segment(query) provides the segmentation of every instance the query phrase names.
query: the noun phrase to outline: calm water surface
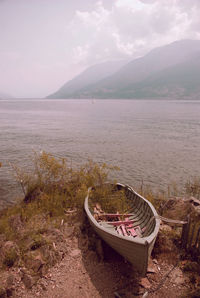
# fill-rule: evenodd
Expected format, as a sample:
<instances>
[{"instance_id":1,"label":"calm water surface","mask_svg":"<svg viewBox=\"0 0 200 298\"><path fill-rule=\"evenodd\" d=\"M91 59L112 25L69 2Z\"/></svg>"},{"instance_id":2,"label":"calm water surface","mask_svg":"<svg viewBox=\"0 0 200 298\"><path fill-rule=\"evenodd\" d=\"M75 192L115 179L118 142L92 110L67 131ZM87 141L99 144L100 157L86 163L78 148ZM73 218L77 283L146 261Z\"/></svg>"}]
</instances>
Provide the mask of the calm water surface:
<instances>
[{"instance_id":1,"label":"calm water surface","mask_svg":"<svg viewBox=\"0 0 200 298\"><path fill-rule=\"evenodd\" d=\"M20 189L13 181L13 176L9 163L17 163L23 166L30 165L30 157L32 150L44 150L60 156L66 157L75 164L86 162L90 157L95 161L119 166L121 171L114 174L117 179L134 187L139 185L143 181L158 188L166 188L166 185L172 181L183 183L192 176L200 175L200 101L188 101L124 100L29 100L22 100L0 100L0 161L4 165L0 169L0 201L10 201L20 193Z\"/></svg>"}]
</instances>

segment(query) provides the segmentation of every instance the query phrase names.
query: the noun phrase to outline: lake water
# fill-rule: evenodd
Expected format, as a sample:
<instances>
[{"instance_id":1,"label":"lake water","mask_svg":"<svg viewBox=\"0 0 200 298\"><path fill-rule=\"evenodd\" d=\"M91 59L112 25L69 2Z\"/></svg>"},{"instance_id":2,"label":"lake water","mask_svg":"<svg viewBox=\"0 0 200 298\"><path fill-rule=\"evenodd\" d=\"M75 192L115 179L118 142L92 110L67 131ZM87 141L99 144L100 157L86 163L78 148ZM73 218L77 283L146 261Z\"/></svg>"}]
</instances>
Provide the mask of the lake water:
<instances>
[{"instance_id":1,"label":"lake water","mask_svg":"<svg viewBox=\"0 0 200 298\"><path fill-rule=\"evenodd\" d=\"M4 165L0 169L0 201L10 201L20 194L20 187L14 183L10 163L17 163L23 166L29 166L32 149L37 151L44 150L59 156L66 157L75 164L85 162L90 158L98 162L103 162L120 167L121 171L112 174L120 181L135 186L140 185L142 180L146 183L159 188L164 188L172 181L182 184L192 176L200 176L200 101L131 100L52 100L25 99L21 100L0 100L0 161Z\"/></svg>"}]
</instances>

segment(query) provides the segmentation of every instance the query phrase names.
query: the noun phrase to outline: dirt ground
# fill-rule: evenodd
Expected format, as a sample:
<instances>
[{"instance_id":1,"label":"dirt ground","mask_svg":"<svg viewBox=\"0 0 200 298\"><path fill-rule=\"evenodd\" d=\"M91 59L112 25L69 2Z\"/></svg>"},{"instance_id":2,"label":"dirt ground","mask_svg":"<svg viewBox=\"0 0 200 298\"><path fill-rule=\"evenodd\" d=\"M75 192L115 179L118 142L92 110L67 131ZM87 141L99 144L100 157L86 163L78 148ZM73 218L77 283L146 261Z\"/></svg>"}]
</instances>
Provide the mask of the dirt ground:
<instances>
[{"instance_id":1,"label":"dirt ground","mask_svg":"<svg viewBox=\"0 0 200 298\"><path fill-rule=\"evenodd\" d=\"M128 297L148 297L155 298L160 297L164 298L187 297L187 292L191 287L191 282L188 276L184 274L176 262L177 260L170 261L161 257L151 260L149 267L149 271L145 278L141 278L134 272L134 268L113 250L103 243L98 238L94 239L97 244L94 249L84 233L80 232L78 235L69 237L65 239L65 243L67 250L62 260L49 270L46 275L42 276L36 285L34 285L31 289L27 289L21 281L20 276L20 272L16 273L13 268L13 274L15 275L15 297L26 298L40 297L51 298L72 298L80 297L85 298L96 297L116 297L121 298ZM17 277L19 282L16 282Z\"/></svg>"}]
</instances>

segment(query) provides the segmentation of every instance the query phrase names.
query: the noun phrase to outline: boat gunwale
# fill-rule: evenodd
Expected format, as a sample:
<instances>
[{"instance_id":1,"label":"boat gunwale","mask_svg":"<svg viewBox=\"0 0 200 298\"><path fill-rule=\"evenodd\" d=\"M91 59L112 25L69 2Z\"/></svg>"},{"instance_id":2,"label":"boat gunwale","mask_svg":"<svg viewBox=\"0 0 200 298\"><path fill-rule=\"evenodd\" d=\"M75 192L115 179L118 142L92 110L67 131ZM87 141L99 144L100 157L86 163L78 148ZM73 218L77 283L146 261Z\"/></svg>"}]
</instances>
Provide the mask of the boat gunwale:
<instances>
[{"instance_id":1,"label":"boat gunwale","mask_svg":"<svg viewBox=\"0 0 200 298\"><path fill-rule=\"evenodd\" d=\"M123 183L117 183L115 184L121 186L124 188L128 188L128 189L147 203L152 211L153 214L152 217L154 216L155 218L155 227L152 233L148 236L146 236L142 238L137 237L135 238L128 236L120 235L115 232L111 231L104 227L98 222L96 220L92 214L89 209L88 202L90 192L92 188L93 187L88 188L87 196L86 196L84 204L84 208L89 219L96 227L96 228L104 231L105 232L125 241L133 242L133 243L141 245L146 245L151 243L156 237L158 233L160 225L160 220L156 211L156 210L152 204L146 199L135 191L131 186L122 184Z\"/></svg>"}]
</instances>

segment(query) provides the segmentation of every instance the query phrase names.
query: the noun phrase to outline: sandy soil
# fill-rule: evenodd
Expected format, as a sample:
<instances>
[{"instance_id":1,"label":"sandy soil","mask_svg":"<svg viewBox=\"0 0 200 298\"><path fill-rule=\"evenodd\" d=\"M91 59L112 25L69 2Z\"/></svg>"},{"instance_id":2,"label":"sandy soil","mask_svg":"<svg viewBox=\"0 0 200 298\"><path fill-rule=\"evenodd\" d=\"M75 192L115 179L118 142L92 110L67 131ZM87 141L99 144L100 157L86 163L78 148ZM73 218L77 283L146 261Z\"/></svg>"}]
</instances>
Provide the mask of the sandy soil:
<instances>
[{"instance_id":1,"label":"sandy soil","mask_svg":"<svg viewBox=\"0 0 200 298\"><path fill-rule=\"evenodd\" d=\"M90 248L90 244L84 234L80 232L77 236L66 239L67 252L61 261L49 270L47 274L40 279L38 283L28 291L20 281L15 291L15 296L23 298L43 297L48 298L72 298L81 297L86 298L95 297L144 297L148 297L155 298L159 297L166 298L180 297L185 294L190 287L190 282L187 276L185 276L180 268L161 258L159 258L150 262L149 271L145 279L140 278L134 271L131 265L104 243L102 245L98 237L96 240L97 245L95 250Z\"/></svg>"}]
</instances>

